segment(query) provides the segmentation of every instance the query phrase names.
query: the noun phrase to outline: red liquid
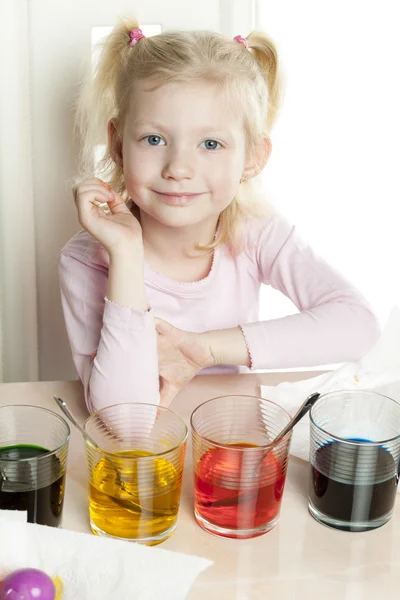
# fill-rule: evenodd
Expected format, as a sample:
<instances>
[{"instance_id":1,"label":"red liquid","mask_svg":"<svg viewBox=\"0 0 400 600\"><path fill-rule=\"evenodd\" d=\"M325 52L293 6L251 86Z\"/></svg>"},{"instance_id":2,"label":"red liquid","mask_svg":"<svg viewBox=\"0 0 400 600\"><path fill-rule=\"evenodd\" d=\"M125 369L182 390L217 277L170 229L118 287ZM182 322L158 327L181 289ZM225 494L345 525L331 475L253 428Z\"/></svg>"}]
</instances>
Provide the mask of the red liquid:
<instances>
[{"instance_id":1,"label":"red liquid","mask_svg":"<svg viewBox=\"0 0 400 600\"><path fill-rule=\"evenodd\" d=\"M257 465L260 460L260 453L247 453L234 449L240 447L254 447L253 444L231 444L226 448L215 448L208 451L201 457L195 476L195 501L197 513L210 523L219 527L233 530L229 537L235 537L235 530L256 530L270 523L278 516L285 483L286 471L282 472L282 467L278 459L272 451L263 457L261 463ZM249 532L249 537L258 534Z\"/></svg>"}]
</instances>

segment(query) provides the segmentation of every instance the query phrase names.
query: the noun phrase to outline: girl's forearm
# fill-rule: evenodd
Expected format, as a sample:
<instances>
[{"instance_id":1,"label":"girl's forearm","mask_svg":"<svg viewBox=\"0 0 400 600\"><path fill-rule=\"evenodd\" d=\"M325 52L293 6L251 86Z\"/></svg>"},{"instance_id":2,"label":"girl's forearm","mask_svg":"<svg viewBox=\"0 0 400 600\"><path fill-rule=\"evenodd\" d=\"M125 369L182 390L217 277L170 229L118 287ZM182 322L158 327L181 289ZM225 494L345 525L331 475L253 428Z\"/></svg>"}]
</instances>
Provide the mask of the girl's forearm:
<instances>
[{"instance_id":1,"label":"girl's forearm","mask_svg":"<svg viewBox=\"0 0 400 600\"><path fill-rule=\"evenodd\" d=\"M107 296L110 301L119 304L130 307L139 311L144 311L148 310L148 306L145 288L144 277L144 254L142 244L132 246L121 249L118 253L110 255L110 259L108 279L108 289Z\"/></svg>"},{"instance_id":2,"label":"girl's forearm","mask_svg":"<svg viewBox=\"0 0 400 600\"><path fill-rule=\"evenodd\" d=\"M214 365L238 365L250 367L251 361L243 333L239 326L231 329L217 330L205 332L204 335L209 346L212 355L214 359Z\"/></svg>"}]
</instances>

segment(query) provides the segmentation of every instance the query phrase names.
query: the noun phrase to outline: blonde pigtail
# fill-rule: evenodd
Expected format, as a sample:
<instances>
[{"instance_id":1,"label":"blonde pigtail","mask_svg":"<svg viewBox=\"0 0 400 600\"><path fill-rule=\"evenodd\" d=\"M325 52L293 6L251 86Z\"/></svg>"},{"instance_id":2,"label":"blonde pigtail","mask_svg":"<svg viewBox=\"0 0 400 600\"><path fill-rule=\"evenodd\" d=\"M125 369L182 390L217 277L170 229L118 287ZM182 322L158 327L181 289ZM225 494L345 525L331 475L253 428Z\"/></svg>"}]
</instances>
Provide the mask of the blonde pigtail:
<instances>
[{"instance_id":1,"label":"blonde pigtail","mask_svg":"<svg viewBox=\"0 0 400 600\"><path fill-rule=\"evenodd\" d=\"M264 133L270 133L277 119L283 99L283 80L280 68L277 49L273 41L262 32L252 32L247 38L235 39L235 41L241 43L252 55L256 61L263 75L268 92L268 101L264 118ZM238 192L232 202L220 215L218 236L208 248L223 244L228 244L236 254L241 250L240 244L241 240L239 229L244 219L254 216L265 216L270 209L266 202L257 201L258 190L255 181L247 181L241 185Z\"/></svg>"},{"instance_id":2,"label":"blonde pigtail","mask_svg":"<svg viewBox=\"0 0 400 600\"><path fill-rule=\"evenodd\" d=\"M283 77L280 68L277 49L273 41L263 33L254 31L246 38L249 45L249 50L256 60L262 72L267 83L268 91L268 108L265 120L267 132L270 133L277 119L281 106L283 98Z\"/></svg>"},{"instance_id":3,"label":"blonde pigtail","mask_svg":"<svg viewBox=\"0 0 400 600\"><path fill-rule=\"evenodd\" d=\"M108 147L107 126L110 119L118 116L120 111L121 95L119 89L120 74L126 70L132 52L129 35L130 31L138 27L137 20L121 19L109 35L98 43L95 49L96 65L90 64L83 83L76 108L75 129L81 139L80 169L79 176L80 180L93 176L94 164L94 151L96 147L105 146L105 151L96 166L98 176L108 182L114 189L123 194L125 190L122 168L114 163Z\"/></svg>"}]
</instances>

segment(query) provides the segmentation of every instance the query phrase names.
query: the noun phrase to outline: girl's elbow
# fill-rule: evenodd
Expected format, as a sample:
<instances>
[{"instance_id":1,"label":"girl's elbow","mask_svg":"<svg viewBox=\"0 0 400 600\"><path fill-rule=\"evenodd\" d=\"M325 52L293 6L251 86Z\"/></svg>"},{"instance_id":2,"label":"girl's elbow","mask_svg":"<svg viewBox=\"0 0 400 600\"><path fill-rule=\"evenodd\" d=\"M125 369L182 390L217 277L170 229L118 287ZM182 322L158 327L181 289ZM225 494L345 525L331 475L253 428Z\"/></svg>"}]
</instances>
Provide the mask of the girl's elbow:
<instances>
[{"instance_id":1,"label":"girl's elbow","mask_svg":"<svg viewBox=\"0 0 400 600\"><path fill-rule=\"evenodd\" d=\"M372 347L376 344L380 337L381 333L379 322L375 314L367 307L358 307L357 311L358 315L358 326L356 329L356 335L352 336L354 341L356 358L358 360L370 351Z\"/></svg>"}]
</instances>

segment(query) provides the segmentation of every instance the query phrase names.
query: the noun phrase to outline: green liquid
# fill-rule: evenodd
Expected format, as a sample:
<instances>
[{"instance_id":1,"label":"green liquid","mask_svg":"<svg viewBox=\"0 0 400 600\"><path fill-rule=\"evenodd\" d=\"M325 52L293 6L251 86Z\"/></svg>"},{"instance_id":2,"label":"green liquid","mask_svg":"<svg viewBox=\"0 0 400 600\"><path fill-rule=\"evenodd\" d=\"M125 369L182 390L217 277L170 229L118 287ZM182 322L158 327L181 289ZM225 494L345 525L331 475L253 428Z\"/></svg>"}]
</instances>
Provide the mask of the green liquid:
<instances>
[{"instance_id":1,"label":"green liquid","mask_svg":"<svg viewBox=\"0 0 400 600\"><path fill-rule=\"evenodd\" d=\"M64 492L65 475L62 471L60 462L55 455L45 456L49 451L44 448L33 445L14 445L0 448L0 509L27 511L28 515L28 522L57 527L61 524L61 520Z\"/></svg>"}]
</instances>

